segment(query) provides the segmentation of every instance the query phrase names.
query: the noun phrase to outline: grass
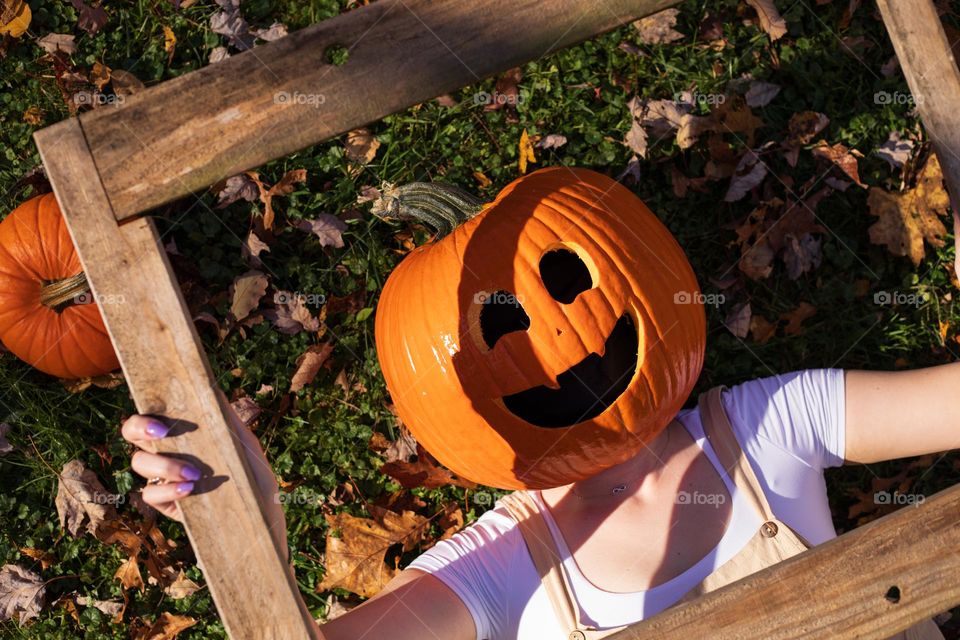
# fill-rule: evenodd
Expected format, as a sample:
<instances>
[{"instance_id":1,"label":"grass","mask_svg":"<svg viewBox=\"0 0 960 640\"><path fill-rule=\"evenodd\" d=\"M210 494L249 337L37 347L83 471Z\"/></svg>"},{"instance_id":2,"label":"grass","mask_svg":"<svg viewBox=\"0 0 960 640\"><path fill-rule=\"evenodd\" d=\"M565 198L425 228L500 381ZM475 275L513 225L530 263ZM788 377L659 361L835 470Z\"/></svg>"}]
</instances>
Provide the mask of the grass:
<instances>
[{"instance_id":1,"label":"grass","mask_svg":"<svg viewBox=\"0 0 960 640\"><path fill-rule=\"evenodd\" d=\"M523 66L517 112L485 111L471 97L495 86L491 79L455 92L456 106L427 102L370 125L382 145L373 162L358 173L350 171L341 140L330 140L259 168L270 184L290 169L306 168L309 181L276 206L289 219L355 210L341 250L323 249L304 234L288 229L261 258L274 287L335 297L363 296L357 308L327 317L328 337L336 342L331 366L285 410L280 407L298 356L314 340L308 335L285 336L263 323L220 344L209 328L199 327L221 388L230 396L253 395L265 384L279 390L255 397L265 411L257 431L279 476L322 495L353 496L352 511L361 514L357 499L383 500L401 487L379 471L380 457L367 447L374 431L395 439L397 432L375 356L371 310L387 275L400 258L399 225L378 220L356 201L362 187L416 180L446 180L490 198L517 175L517 144L524 128L532 135L563 134L569 142L559 149L538 152L538 165L584 166L615 176L625 168L632 153L621 142L631 123L627 103L634 95L665 99L693 86L702 94L722 94L728 82L746 74L783 86L780 96L755 113L765 121L755 143L784 140L791 115L810 109L830 116L823 138L861 151L860 174L865 184L896 189L900 178L873 152L893 130L914 131L919 121L906 104L876 104L876 91L909 91L899 73L885 78L879 71L893 50L871 5L860 8L847 29L837 29L846 3L780 2L790 34L774 45L757 27L742 23L752 12L734 1L685 1L676 28L687 36L676 45L646 46L630 26ZM917 267L869 243L866 192L855 187L823 199L816 212L830 232L823 236L823 263L813 272L791 281L780 263L767 281L745 281L720 308L708 307L708 358L696 391L790 370L815 367L890 369L956 361L958 311L949 273L953 262L952 238ZM75 539L61 531L54 505L58 470L68 459L83 459L112 491L124 493L137 486L117 427L134 409L124 387L71 393L56 381L5 355L0 360L0 421L11 423L16 451L0 458L0 562L39 568L20 548L49 550L57 561L41 572L48 585L48 603L39 619L24 627L0 622L0 635L12 638L122 638L130 634L129 622L170 610L200 620L180 638L225 637L206 590L183 600L171 600L155 587L133 593L122 625L91 607L80 607L77 620L54 600L73 592L99 599L120 598L120 585L113 577L124 556L88 536ZM14 184L40 164L30 134L70 115L35 37L57 32L78 35L73 65L87 69L97 62L130 71L149 86L204 66L212 48L226 43L207 26L217 7L205 2L177 11L169 2L134 0L108 4L109 24L93 38L77 29L77 13L69 4L32 0L34 18L29 36L8 45L0 64L0 216L30 194ZM736 271L735 227L754 209L749 197L737 203L723 203L726 181L710 182L705 191L674 195L672 172L701 177L709 155L703 142L683 152L668 138L652 146L634 190L661 217L687 251L706 293L718 291L709 278ZM165 241L173 240L182 255L173 262L194 309L224 318L230 306L226 292L234 277L247 270L239 248L257 205L241 202L216 210L213 192L165 206L156 217ZM288 525L300 582L314 614L325 614L327 594L313 593L323 576L324 511L315 504L288 504ZM764 344L737 339L722 324L732 305L745 301L771 322L806 301L818 309L799 335L778 334ZM347 1L254 1L241 5L247 21L260 27L281 20L292 30L346 11ZM838 532L857 526L847 515L852 490L870 491L873 478L895 476L906 460L828 471L831 505ZM823 174L807 151L794 168L773 155L768 195L780 197ZM918 474L911 490L928 495L960 481L956 456L949 455ZM483 509L458 489L414 490L429 515L451 500L461 501L470 521ZM727 46L719 52L703 46L696 37L707 13L720 17ZM879 291L930 294L920 306L877 306L872 298ZM164 534L180 543L178 557L193 566L180 526L162 523ZM174 30L178 44L170 64L163 46L163 26ZM42 110L42 124L28 125L22 114L33 106ZM861 38L871 46L852 56L849 38ZM480 171L492 182L483 188L473 174ZM622 42L640 48L642 56L620 48ZM939 332L940 322L950 326L946 341ZM727 136L736 149L745 141ZM335 383L342 369L348 384ZM202 582L195 566L188 575Z\"/></svg>"}]
</instances>

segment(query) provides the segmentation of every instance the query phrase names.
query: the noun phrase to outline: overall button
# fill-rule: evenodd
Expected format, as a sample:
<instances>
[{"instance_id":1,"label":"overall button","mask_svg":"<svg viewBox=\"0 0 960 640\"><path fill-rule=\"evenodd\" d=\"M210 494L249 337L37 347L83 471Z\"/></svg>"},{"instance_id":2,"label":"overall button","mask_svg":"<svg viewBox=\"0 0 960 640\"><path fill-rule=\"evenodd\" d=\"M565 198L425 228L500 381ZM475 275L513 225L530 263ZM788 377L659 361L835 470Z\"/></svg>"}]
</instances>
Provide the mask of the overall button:
<instances>
[{"instance_id":1,"label":"overall button","mask_svg":"<svg viewBox=\"0 0 960 640\"><path fill-rule=\"evenodd\" d=\"M586 636L583 631L579 630L574 630L568 635L568 640L586 640Z\"/></svg>"},{"instance_id":2,"label":"overall button","mask_svg":"<svg viewBox=\"0 0 960 640\"><path fill-rule=\"evenodd\" d=\"M761 535L765 537L770 538L776 536L778 532L778 527L776 523L772 521L767 521L761 526L760 531Z\"/></svg>"}]
</instances>

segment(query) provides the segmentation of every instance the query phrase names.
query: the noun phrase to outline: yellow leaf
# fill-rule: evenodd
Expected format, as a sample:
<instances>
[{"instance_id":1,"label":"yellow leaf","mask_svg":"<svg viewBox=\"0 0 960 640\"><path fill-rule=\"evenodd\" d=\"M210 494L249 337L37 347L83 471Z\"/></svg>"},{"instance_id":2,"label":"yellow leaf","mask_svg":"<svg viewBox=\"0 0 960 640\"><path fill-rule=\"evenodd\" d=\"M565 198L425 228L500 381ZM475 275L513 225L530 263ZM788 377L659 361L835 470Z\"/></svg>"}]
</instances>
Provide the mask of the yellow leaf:
<instances>
[{"instance_id":1,"label":"yellow leaf","mask_svg":"<svg viewBox=\"0 0 960 640\"><path fill-rule=\"evenodd\" d=\"M177 41L177 39L172 29L166 26L163 26L164 38L165 39L164 48L168 55L168 65L172 59Z\"/></svg>"},{"instance_id":2,"label":"yellow leaf","mask_svg":"<svg viewBox=\"0 0 960 640\"><path fill-rule=\"evenodd\" d=\"M0 26L0 35L8 35L14 38L18 38L24 34L31 23L32 15L29 5L23 3L19 8L17 12L11 20Z\"/></svg>"},{"instance_id":3,"label":"yellow leaf","mask_svg":"<svg viewBox=\"0 0 960 640\"><path fill-rule=\"evenodd\" d=\"M481 171L474 171L473 176L479 184L481 188L485 188L491 185L492 181Z\"/></svg>"},{"instance_id":4,"label":"yellow leaf","mask_svg":"<svg viewBox=\"0 0 960 640\"><path fill-rule=\"evenodd\" d=\"M524 129L521 136L519 144L519 159L518 163L519 171L521 175L526 173L528 162L536 162L533 145L526 129Z\"/></svg>"},{"instance_id":5,"label":"yellow leaf","mask_svg":"<svg viewBox=\"0 0 960 640\"><path fill-rule=\"evenodd\" d=\"M939 323L939 331L942 341L946 342L946 337L949 330L949 324L941 321Z\"/></svg>"},{"instance_id":6,"label":"yellow leaf","mask_svg":"<svg viewBox=\"0 0 960 640\"><path fill-rule=\"evenodd\" d=\"M27 109L23 115L23 121L28 124L35 126L42 124L42 112L38 107L34 106Z\"/></svg>"}]
</instances>

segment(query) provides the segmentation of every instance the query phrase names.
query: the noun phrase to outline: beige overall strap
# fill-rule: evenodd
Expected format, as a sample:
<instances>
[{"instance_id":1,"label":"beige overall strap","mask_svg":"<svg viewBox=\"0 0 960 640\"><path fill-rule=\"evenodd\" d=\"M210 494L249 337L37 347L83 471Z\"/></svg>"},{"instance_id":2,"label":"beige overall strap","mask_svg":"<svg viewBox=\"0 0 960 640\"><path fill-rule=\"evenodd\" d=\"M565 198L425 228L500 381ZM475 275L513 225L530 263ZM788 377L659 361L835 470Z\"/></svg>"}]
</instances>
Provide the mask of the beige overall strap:
<instances>
[{"instance_id":1,"label":"beige overall strap","mask_svg":"<svg viewBox=\"0 0 960 640\"><path fill-rule=\"evenodd\" d=\"M737 441L731 424L722 403L721 394L726 386L717 386L699 396L698 404L704 431L721 464L737 487L760 514L767 520L773 519L774 515L757 478L750 464Z\"/></svg>"},{"instance_id":2,"label":"beige overall strap","mask_svg":"<svg viewBox=\"0 0 960 640\"><path fill-rule=\"evenodd\" d=\"M501 501L516 521L548 597L555 611L556 616L565 629L573 630L578 628L578 617L562 569L560 555L548 527L532 497L525 491L517 491L502 497Z\"/></svg>"}]
</instances>

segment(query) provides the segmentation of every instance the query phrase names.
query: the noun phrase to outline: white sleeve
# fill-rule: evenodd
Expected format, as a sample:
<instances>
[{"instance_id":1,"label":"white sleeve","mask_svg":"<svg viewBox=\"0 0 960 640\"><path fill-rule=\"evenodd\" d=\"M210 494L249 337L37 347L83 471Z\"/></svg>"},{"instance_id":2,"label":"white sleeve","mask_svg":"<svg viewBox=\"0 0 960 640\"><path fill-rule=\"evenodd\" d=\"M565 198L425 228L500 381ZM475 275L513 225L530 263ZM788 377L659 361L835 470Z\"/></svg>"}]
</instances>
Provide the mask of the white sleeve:
<instances>
[{"instance_id":1,"label":"white sleeve","mask_svg":"<svg viewBox=\"0 0 960 640\"><path fill-rule=\"evenodd\" d=\"M803 370L749 381L732 387L724 397L724 405L734 424L757 425L757 436L781 448L818 470L843 465L845 446L845 382L843 369L827 368Z\"/></svg>"},{"instance_id":2,"label":"white sleeve","mask_svg":"<svg viewBox=\"0 0 960 640\"><path fill-rule=\"evenodd\" d=\"M439 579L457 595L469 610L474 620L478 639L497 637L497 630L503 628L505 622L499 618L509 609L508 582L518 539L524 544L513 520L502 506L488 511L474 523L447 539L441 541L415 559L409 566L431 574Z\"/></svg>"}]
</instances>

